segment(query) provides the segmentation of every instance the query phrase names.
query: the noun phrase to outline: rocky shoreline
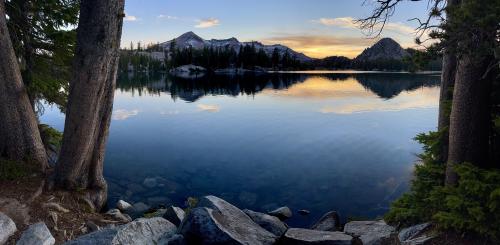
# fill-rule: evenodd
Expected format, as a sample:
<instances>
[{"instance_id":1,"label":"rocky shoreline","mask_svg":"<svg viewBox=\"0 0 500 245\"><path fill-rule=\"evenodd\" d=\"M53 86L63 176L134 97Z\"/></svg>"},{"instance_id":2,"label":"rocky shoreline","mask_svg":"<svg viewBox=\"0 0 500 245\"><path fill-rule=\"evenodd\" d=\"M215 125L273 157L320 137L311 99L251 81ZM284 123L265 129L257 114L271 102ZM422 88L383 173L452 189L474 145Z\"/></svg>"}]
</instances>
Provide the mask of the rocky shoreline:
<instances>
[{"instance_id":1,"label":"rocky shoreline","mask_svg":"<svg viewBox=\"0 0 500 245\"><path fill-rule=\"evenodd\" d=\"M351 221L342 226L338 214L334 211L328 212L309 229L289 227L286 222L294 213L287 207L282 207L267 213L263 213L250 210L242 210L222 199L215 196L204 196L186 210L173 206L154 211L134 220L130 216L145 211L122 200L118 201L115 208L108 211L105 215L119 221L119 224L109 224L101 227L90 221L85 224L87 233L63 244L67 245L134 244L168 245L195 244L320 244L330 245L367 244L373 245L394 244L416 245L421 244L430 244L434 238L428 232L432 226L428 223L415 226L398 231L395 227L388 225L382 220L358 221ZM50 245L55 244L55 240L44 222L40 222L31 225L23 232L15 244L37 244ZM12 219L0 212L0 244L4 244L16 231L16 225ZM299 213L306 213L308 210L300 210Z\"/></svg>"}]
</instances>

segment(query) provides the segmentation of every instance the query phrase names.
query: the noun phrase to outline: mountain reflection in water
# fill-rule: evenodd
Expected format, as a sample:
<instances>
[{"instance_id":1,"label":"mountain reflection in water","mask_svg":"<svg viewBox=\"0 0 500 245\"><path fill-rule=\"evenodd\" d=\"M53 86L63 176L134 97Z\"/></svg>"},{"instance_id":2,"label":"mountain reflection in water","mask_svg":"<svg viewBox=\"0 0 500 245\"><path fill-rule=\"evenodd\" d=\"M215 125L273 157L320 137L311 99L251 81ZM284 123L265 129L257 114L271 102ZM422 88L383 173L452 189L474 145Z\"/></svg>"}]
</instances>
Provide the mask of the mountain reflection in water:
<instances>
[{"instance_id":1,"label":"mountain reflection in water","mask_svg":"<svg viewBox=\"0 0 500 245\"><path fill-rule=\"evenodd\" d=\"M343 74L277 74L236 77L212 76L197 80L184 80L161 75L137 76L127 74L120 76L115 96L113 116L103 172L109 185L109 205L113 206L119 198L132 203L143 202L151 206L162 204L183 206L187 197L211 194L219 196L240 207L263 211L286 205L294 210L305 209L312 211L310 215L302 216L296 213L289 222L292 226L307 227L329 210L337 210L344 219L352 216L371 218L381 215L387 210L389 203L406 191L416 155L422 148L411 139L418 133L434 130L436 126L439 91L439 76L426 74L401 74L351 73ZM46 111L41 121L62 130L65 116L54 109Z\"/></svg>"}]
</instances>

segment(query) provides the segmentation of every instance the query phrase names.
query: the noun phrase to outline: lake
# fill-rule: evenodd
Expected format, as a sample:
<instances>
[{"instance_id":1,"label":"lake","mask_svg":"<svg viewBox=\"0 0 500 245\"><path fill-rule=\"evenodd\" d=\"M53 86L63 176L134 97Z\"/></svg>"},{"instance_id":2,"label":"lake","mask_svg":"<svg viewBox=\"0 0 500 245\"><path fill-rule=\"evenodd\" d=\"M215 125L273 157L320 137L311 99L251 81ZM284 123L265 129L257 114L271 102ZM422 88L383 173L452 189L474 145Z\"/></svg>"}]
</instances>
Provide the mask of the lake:
<instances>
[{"instance_id":1,"label":"lake","mask_svg":"<svg viewBox=\"0 0 500 245\"><path fill-rule=\"evenodd\" d=\"M212 194L223 198L241 208L265 211L286 205L294 210L294 217L287 222L293 226L307 227L329 210L337 210L344 220L350 217L374 218L384 214L392 201L407 190L413 167L422 147L412 139L416 134L436 129L437 122L440 76L435 74L347 72L305 72L231 77L223 76L211 76L197 80L177 79L163 75L137 76L126 74L120 76L115 97L114 109L105 161L105 176L109 185L109 205L113 207L118 198L131 202L143 202L151 206L162 204L184 205L186 198ZM48 108L40 120L62 130L65 117L55 108ZM310 215L302 216L297 213L300 208L311 211Z\"/></svg>"}]
</instances>

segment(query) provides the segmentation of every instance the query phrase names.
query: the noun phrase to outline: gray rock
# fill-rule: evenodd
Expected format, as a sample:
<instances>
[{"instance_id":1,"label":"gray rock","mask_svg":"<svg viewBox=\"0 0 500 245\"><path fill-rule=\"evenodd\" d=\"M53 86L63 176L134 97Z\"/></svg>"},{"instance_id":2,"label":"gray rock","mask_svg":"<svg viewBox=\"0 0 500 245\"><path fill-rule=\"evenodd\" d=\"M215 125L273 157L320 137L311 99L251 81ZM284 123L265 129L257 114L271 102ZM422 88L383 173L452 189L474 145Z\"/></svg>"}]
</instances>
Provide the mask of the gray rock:
<instances>
[{"instance_id":1,"label":"gray rock","mask_svg":"<svg viewBox=\"0 0 500 245\"><path fill-rule=\"evenodd\" d=\"M20 239L17 241L16 245L51 245L55 244L55 239L50 232L45 223L41 222L29 226L22 234Z\"/></svg>"},{"instance_id":2,"label":"gray rock","mask_svg":"<svg viewBox=\"0 0 500 245\"><path fill-rule=\"evenodd\" d=\"M173 206L169 206L166 211L163 217L164 218L168 220L177 226L181 224L185 217L185 212L181 208Z\"/></svg>"},{"instance_id":3,"label":"gray rock","mask_svg":"<svg viewBox=\"0 0 500 245\"><path fill-rule=\"evenodd\" d=\"M123 225L103 229L80 237L75 240L66 242L65 245L120 245L124 244L131 245L158 245L160 240L166 240L176 233L176 226L164 219L159 217L147 219L143 218L135 220L133 222Z\"/></svg>"},{"instance_id":4,"label":"gray rock","mask_svg":"<svg viewBox=\"0 0 500 245\"><path fill-rule=\"evenodd\" d=\"M157 186L158 184L157 179L155 178L146 178L145 180L144 178L143 185L148 188L153 188Z\"/></svg>"},{"instance_id":5,"label":"gray rock","mask_svg":"<svg viewBox=\"0 0 500 245\"><path fill-rule=\"evenodd\" d=\"M0 197L0 212L4 213L7 216L14 221L15 224L20 225L26 225L30 224L30 221L31 217L29 214L30 209L29 208L26 204L20 202L16 199L10 198L4 198Z\"/></svg>"},{"instance_id":6,"label":"gray rock","mask_svg":"<svg viewBox=\"0 0 500 245\"><path fill-rule=\"evenodd\" d=\"M121 211L117 209L112 209L106 212L106 214L110 216L116 220L120 221L121 222L130 222L133 220L126 214L121 213Z\"/></svg>"},{"instance_id":7,"label":"gray rock","mask_svg":"<svg viewBox=\"0 0 500 245\"><path fill-rule=\"evenodd\" d=\"M185 237L179 234L176 234L172 236L167 238L162 238L158 243L158 244L165 245L186 245L186 243L184 238Z\"/></svg>"},{"instance_id":8,"label":"gray rock","mask_svg":"<svg viewBox=\"0 0 500 245\"><path fill-rule=\"evenodd\" d=\"M432 236L428 236L424 234L423 234L427 229L431 227L431 223L422 223L424 224L419 224L414 226L403 229L399 232L398 237L399 240L402 245L423 245L428 244L435 238Z\"/></svg>"},{"instance_id":9,"label":"gray rock","mask_svg":"<svg viewBox=\"0 0 500 245\"><path fill-rule=\"evenodd\" d=\"M17 230L16 226L14 222L11 218L4 214L0 212L0 244L4 244L8 239L8 238L14 234Z\"/></svg>"},{"instance_id":10,"label":"gray rock","mask_svg":"<svg viewBox=\"0 0 500 245\"><path fill-rule=\"evenodd\" d=\"M431 226L431 223L422 223L424 224L420 224L403 229L399 232L398 237L400 241L405 241L414 239L421 235L425 230Z\"/></svg>"},{"instance_id":11,"label":"gray rock","mask_svg":"<svg viewBox=\"0 0 500 245\"><path fill-rule=\"evenodd\" d=\"M313 230L296 228L290 228L285 234L282 239L283 244L292 245L351 245L353 237L342 232L334 232Z\"/></svg>"},{"instance_id":12,"label":"gray rock","mask_svg":"<svg viewBox=\"0 0 500 245\"><path fill-rule=\"evenodd\" d=\"M91 221L87 221L85 224L88 230L88 231L92 232L100 230L100 227L98 225Z\"/></svg>"},{"instance_id":13,"label":"gray rock","mask_svg":"<svg viewBox=\"0 0 500 245\"><path fill-rule=\"evenodd\" d=\"M121 200L119 200L116 204L116 206L120 211L125 212L131 209L132 207L132 205L125 201Z\"/></svg>"},{"instance_id":14,"label":"gray rock","mask_svg":"<svg viewBox=\"0 0 500 245\"><path fill-rule=\"evenodd\" d=\"M180 233L184 235L188 244L253 244L257 245L262 244L275 244L277 237L256 224L245 213L234 206L219 198L214 196L206 196L201 199L199 203L200 207L192 209L179 228Z\"/></svg>"},{"instance_id":15,"label":"gray rock","mask_svg":"<svg viewBox=\"0 0 500 245\"><path fill-rule=\"evenodd\" d=\"M243 210L253 221L266 230L279 237L280 237L286 232L288 228L287 225L280 220L276 217L246 209L244 210Z\"/></svg>"},{"instance_id":16,"label":"gray rock","mask_svg":"<svg viewBox=\"0 0 500 245\"><path fill-rule=\"evenodd\" d=\"M338 213L335 211L330 211L321 217L321 218L310 228L314 230L327 231L337 231L340 226L340 219Z\"/></svg>"},{"instance_id":17,"label":"gray rock","mask_svg":"<svg viewBox=\"0 0 500 245\"><path fill-rule=\"evenodd\" d=\"M281 207L272 211L268 212L269 215L277 217L282 220L285 220L291 218L293 214L290 208L286 207Z\"/></svg>"},{"instance_id":18,"label":"gray rock","mask_svg":"<svg viewBox=\"0 0 500 245\"><path fill-rule=\"evenodd\" d=\"M353 221L346 224L344 228L344 232L346 233L360 238L360 239L364 245L378 245L389 244L391 239L391 235L395 232L395 228L386 224L383 220L378 221Z\"/></svg>"}]
</instances>

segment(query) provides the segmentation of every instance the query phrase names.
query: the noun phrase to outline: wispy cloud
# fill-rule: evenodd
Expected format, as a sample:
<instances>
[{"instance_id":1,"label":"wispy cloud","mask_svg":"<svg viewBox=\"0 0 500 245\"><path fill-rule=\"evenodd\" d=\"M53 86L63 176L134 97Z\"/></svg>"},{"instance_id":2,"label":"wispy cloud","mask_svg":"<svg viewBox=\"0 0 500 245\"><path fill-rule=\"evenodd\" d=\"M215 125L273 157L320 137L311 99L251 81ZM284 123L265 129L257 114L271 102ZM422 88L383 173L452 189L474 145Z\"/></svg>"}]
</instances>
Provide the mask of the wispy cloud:
<instances>
[{"instance_id":1,"label":"wispy cloud","mask_svg":"<svg viewBox=\"0 0 500 245\"><path fill-rule=\"evenodd\" d=\"M160 15L157 16L158 19L164 19L171 20L175 20L179 19L178 17L174 16L160 14Z\"/></svg>"},{"instance_id":2,"label":"wispy cloud","mask_svg":"<svg viewBox=\"0 0 500 245\"><path fill-rule=\"evenodd\" d=\"M220 110L220 106L216 105L199 104L197 106L200 111L215 112L219 112Z\"/></svg>"},{"instance_id":3,"label":"wispy cloud","mask_svg":"<svg viewBox=\"0 0 500 245\"><path fill-rule=\"evenodd\" d=\"M220 20L215 18L210 18L206 19L198 20L198 24L194 26L197 28L208 28L220 25Z\"/></svg>"},{"instance_id":4,"label":"wispy cloud","mask_svg":"<svg viewBox=\"0 0 500 245\"><path fill-rule=\"evenodd\" d=\"M359 25L355 22L357 21L352 17L340 17L336 18L321 18L316 20L312 20L313 23L321 24L327 26L332 26L350 29L358 29ZM415 33L415 29L403 23L399 22L389 22L384 25L384 30L390 31L406 35ZM382 27L380 23L379 25L375 26L375 29L378 29Z\"/></svg>"},{"instance_id":5,"label":"wispy cloud","mask_svg":"<svg viewBox=\"0 0 500 245\"><path fill-rule=\"evenodd\" d=\"M331 35L291 35L284 34L262 40L266 44L275 44L277 43L285 45L297 51L302 52L311 57L320 58L333 55L340 55L350 57L355 57L367 47L375 43L377 40L360 37L351 37Z\"/></svg>"},{"instance_id":6,"label":"wispy cloud","mask_svg":"<svg viewBox=\"0 0 500 245\"><path fill-rule=\"evenodd\" d=\"M136 17L136 16L125 14L124 21L128 21L131 22L140 20Z\"/></svg>"},{"instance_id":7,"label":"wispy cloud","mask_svg":"<svg viewBox=\"0 0 500 245\"><path fill-rule=\"evenodd\" d=\"M115 120L125 120L131 117L137 116L139 114L139 110L135 109L133 110L119 109L114 111L113 112L112 119Z\"/></svg>"}]
</instances>

